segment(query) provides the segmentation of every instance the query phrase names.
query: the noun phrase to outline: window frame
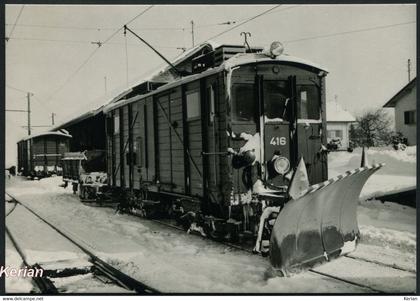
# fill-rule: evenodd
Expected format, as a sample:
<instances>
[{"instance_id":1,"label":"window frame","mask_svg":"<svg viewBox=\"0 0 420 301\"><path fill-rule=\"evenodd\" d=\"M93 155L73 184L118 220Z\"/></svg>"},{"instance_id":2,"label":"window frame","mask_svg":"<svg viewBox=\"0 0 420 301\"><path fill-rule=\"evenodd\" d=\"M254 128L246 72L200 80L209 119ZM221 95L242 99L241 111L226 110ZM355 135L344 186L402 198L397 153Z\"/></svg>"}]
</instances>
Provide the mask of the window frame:
<instances>
[{"instance_id":1,"label":"window frame","mask_svg":"<svg viewBox=\"0 0 420 301\"><path fill-rule=\"evenodd\" d=\"M417 120L416 119L416 110L407 110L409 111L404 111L404 125L416 125Z\"/></svg>"},{"instance_id":2,"label":"window frame","mask_svg":"<svg viewBox=\"0 0 420 301\"><path fill-rule=\"evenodd\" d=\"M258 122L258 118L257 113L258 106L255 101L256 86L254 81L235 81L235 82L231 84L231 95L230 104L231 118L233 123L238 124L255 124ZM234 86L236 86L237 85L247 85L252 86L253 92L253 97L252 95L254 106L254 114L253 119L249 120L240 120L236 119L235 106L237 104L236 100L234 96Z\"/></svg>"},{"instance_id":3,"label":"window frame","mask_svg":"<svg viewBox=\"0 0 420 301\"><path fill-rule=\"evenodd\" d=\"M121 134L120 133L120 118L119 113L118 115L114 115L113 118L113 135Z\"/></svg>"},{"instance_id":4,"label":"window frame","mask_svg":"<svg viewBox=\"0 0 420 301\"><path fill-rule=\"evenodd\" d=\"M201 119L201 100L200 93L199 89L194 89L185 92L185 99L186 111L186 115L187 121L192 121ZM198 98L198 116L188 116L189 112L188 107L189 109L188 96L193 94L197 94Z\"/></svg>"},{"instance_id":5,"label":"window frame","mask_svg":"<svg viewBox=\"0 0 420 301\"><path fill-rule=\"evenodd\" d=\"M216 97L215 86L216 85L212 84L206 88L206 94L208 102L208 125L211 126L214 124L216 112Z\"/></svg>"},{"instance_id":6,"label":"window frame","mask_svg":"<svg viewBox=\"0 0 420 301\"><path fill-rule=\"evenodd\" d=\"M314 83L310 83L306 81L300 81L302 82L297 82L296 86L296 90L301 92L297 95L299 101L296 102L298 119L307 120L320 120L322 117L320 110L322 101L321 98L321 91L320 91L318 86ZM306 87L308 86L313 87L317 92L317 102L316 107L315 105L313 106L317 109L312 110L312 106L313 104L310 97L310 92L309 94L307 90L301 89ZM302 90L306 91L306 113L307 117L305 118L302 117L302 102L300 97L301 97ZM314 112L318 113L317 114L316 118L314 118L309 114Z\"/></svg>"}]
</instances>

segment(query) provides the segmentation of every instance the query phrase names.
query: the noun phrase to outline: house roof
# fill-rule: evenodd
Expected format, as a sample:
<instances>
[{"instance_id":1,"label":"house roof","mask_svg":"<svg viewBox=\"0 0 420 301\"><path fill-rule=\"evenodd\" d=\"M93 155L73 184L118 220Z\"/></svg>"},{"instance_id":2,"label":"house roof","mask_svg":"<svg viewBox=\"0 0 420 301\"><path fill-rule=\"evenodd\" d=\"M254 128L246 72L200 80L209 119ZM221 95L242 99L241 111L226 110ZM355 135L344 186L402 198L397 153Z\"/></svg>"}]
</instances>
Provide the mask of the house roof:
<instances>
[{"instance_id":1,"label":"house roof","mask_svg":"<svg viewBox=\"0 0 420 301\"><path fill-rule=\"evenodd\" d=\"M349 112L345 110L335 101L330 101L326 103L326 114L327 122L355 122L356 120L353 115Z\"/></svg>"},{"instance_id":2,"label":"house roof","mask_svg":"<svg viewBox=\"0 0 420 301\"><path fill-rule=\"evenodd\" d=\"M384 105L382 106L385 107L390 108L395 107L396 103L404 96L408 93L415 87L416 83L416 77L412 80L400 90Z\"/></svg>"}]
</instances>

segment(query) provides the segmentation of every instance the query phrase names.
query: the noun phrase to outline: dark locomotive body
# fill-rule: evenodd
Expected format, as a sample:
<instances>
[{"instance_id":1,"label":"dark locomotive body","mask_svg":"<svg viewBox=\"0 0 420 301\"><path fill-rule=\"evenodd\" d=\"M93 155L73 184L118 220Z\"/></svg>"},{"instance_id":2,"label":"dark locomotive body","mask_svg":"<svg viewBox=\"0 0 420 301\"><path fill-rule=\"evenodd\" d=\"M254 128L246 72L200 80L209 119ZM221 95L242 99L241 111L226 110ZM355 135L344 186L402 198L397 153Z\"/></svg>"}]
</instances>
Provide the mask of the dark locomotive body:
<instances>
[{"instance_id":1,"label":"dark locomotive body","mask_svg":"<svg viewBox=\"0 0 420 301\"><path fill-rule=\"evenodd\" d=\"M72 136L67 133L58 131L56 132L47 132L30 136L23 139L17 143L18 149L18 170L22 175L33 178L36 177L40 178L50 176L53 174L61 174L62 168L62 163L61 161L63 154L69 150L69 141Z\"/></svg>"},{"instance_id":2,"label":"dark locomotive body","mask_svg":"<svg viewBox=\"0 0 420 301\"><path fill-rule=\"evenodd\" d=\"M226 220L241 230L255 235L262 210L267 206L281 206L288 201L287 189L293 170L302 156L305 160L311 185L327 179L326 139L325 104L325 71L303 61L284 55L279 59L269 57L261 53L246 53L232 58L217 66L189 76L178 79L144 95L140 95L109 105L105 108L107 137L107 168L109 183L113 191L118 191L140 206L152 200L155 213L173 214L173 209L181 208L184 213L190 211L200 215L215 228L226 228Z\"/></svg>"}]
</instances>

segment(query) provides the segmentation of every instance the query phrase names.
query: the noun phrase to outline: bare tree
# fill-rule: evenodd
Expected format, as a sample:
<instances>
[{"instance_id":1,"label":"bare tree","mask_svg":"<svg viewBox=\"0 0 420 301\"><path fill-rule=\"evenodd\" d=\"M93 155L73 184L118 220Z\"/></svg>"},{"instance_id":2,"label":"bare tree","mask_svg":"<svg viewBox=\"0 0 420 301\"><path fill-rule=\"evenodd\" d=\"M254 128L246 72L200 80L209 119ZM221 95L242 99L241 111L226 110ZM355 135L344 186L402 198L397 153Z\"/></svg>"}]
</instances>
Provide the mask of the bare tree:
<instances>
[{"instance_id":1,"label":"bare tree","mask_svg":"<svg viewBox=\"0 0 420 301\"><path fill-rule=\"evenodd\" d=\"M391 121L386 112L382 108L374 111L368 111L364 113L356 118L357 124L351 127L350 132L350 138L352 142L359 146L365 146L369 147L387 145L391 143L392 130L391 127Z\"/></svg>"}]
</instances>

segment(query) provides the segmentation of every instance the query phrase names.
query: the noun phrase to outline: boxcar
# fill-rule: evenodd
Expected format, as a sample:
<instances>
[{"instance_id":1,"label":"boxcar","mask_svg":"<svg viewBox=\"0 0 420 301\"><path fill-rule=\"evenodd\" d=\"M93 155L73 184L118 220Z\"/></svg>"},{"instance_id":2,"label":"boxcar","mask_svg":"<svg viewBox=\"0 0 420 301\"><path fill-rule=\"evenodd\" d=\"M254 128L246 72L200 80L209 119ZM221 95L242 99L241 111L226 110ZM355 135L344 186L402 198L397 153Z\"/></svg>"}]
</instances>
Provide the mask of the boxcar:
<instances>
[{"instance_id":1,"label":"boxcar","mask_svg":"<svg viewBox=\"0 0 420 301\"><path fill-rule=\"evenodd\" d=\"M46 132L29 136L21 140L17 143L18 151L18 170L22 175L33 178L36 177L40 178L50 176L53 174L61 174L62 168L62 164L61 159L64 153L69 151L69 141L72 136L65 132L61 131L57 131L55 132Z\"/></svg>"},{"instance_id":2,"label":"boxcar","mask_svg":"<svg viewBox=\"0 0 420 301\"><path fill-rule=\"evenodd\" d=\"M174 208L181 207L183 212L201 213L208 222L210 232L226 235L226 231L233 224L236 232L248 233L255 238L262 210L268 206L282 206L287 200L287 191L291 173L303 156L306 163L310 184L318 183L327 180L327 161L324 147L326 127L325 112L325 71L319 66L288 55L273 56L265 53L240 53L223 59L224 54L235 48L222 46L195 60L196 64L192 69L198 71L194 74L180 78L144 95L138 95L105 107L107 136L107 167L110 184L114 190L126 191L143 206L146 200L153 200L161 212L172 213Z\"/></svg>"}]
</instances>

